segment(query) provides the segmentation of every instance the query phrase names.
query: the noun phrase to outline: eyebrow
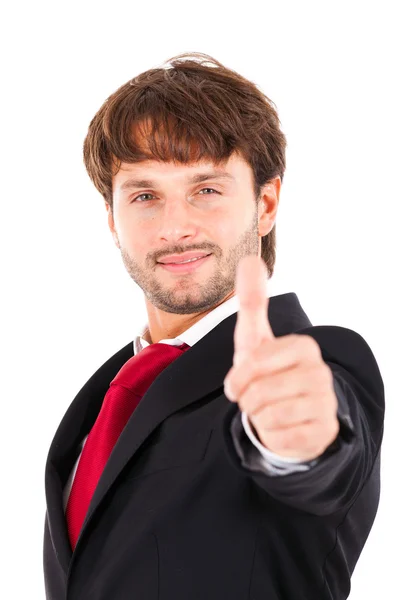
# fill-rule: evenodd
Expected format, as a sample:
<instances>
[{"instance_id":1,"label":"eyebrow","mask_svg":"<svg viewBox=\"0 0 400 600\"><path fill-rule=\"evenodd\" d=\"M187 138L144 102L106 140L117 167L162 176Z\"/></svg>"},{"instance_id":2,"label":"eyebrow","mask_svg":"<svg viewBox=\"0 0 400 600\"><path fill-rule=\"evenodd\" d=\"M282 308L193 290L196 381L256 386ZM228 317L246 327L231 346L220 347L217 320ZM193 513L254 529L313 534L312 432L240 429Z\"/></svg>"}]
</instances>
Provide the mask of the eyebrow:
<instances>
[{"instance_id":1,"label":"eyebrow","mask_svg":"<svg viewBox=\"0 0 400 600\"><path fill-rule=\"evenodd\" d=\"M231 181L235 181L235 177L229 173L224 171L210 171L206 172L201 172L189 177L186 179L187 183L193 184L198 183L212 179L226 179ZM148 179L141 179L129 178L119 187L123 191L136 188L147 187L156 187L158 182Z\"/></svg>"}]
</instances>

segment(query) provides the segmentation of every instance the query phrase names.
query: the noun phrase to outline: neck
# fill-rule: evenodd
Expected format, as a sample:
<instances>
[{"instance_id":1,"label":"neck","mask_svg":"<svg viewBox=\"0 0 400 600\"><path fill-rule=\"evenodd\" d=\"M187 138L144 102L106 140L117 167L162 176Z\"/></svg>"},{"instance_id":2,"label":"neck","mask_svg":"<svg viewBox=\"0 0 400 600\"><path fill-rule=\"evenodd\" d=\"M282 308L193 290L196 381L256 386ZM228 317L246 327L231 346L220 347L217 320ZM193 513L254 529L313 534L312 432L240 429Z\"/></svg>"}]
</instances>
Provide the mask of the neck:
<instances>
[{"instance_id":1,"label":"neck","mask_svg":"<svg viewBox=\"0 0 400 600\"><path fill-rule=\"evenodd\" d=\"M219 306L225 302L235 294L235 290L233 290L217 304L204 311L199 313L187 314L182 315L178 314L168 313L154 307L153 305L146 301L148 317L148 328L144 337L149 343L157 343L163 339L173 339L177 337Z\"/></svg>"}]
</instances>

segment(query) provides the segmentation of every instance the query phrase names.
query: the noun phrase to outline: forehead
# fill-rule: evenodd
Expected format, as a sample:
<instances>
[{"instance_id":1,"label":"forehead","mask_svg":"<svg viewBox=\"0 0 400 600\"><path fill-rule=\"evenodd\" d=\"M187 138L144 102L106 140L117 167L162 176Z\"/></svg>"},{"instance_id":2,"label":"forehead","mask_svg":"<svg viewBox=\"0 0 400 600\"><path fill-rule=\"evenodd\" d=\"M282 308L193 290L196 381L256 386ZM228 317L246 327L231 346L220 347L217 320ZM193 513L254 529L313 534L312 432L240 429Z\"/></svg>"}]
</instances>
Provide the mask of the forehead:
<instances>
[{"instance_id":1,"label":"forehead","mask_svg":"<svg viewBox=\"0 0 400 600\"><path fill-rule=\"evenodd\" d=\"M113 177L113 189L122 191L136 187L149 187L155 183L160 184L171 180L183 183L197 183L211 179L220 179L221 183L230 184L249 183L251 175L251 169L247 162L237 153L233 153L227 160L218 163L210 159L206 159L186 164L174 162L165 162L157 160L147 160L136 163L128 163L122 162L118 171Z\"/></svg>"}]
</instances>

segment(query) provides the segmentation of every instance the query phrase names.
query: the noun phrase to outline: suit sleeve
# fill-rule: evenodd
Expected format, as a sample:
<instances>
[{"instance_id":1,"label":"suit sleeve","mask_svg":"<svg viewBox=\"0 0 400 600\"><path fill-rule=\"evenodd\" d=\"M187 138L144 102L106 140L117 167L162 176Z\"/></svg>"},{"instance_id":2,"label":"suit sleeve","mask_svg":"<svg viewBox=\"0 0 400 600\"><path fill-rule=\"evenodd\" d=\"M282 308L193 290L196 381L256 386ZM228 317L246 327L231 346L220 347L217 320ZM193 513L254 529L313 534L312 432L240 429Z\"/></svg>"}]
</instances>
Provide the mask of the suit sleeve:
<instances>
[{"instance_id":1,"label":"suit sleeve","mask_svg":"<svg viewBox=\"0 0 400 600\"><path fill-rule=\"evenodd\" d=\"M332 372L334 390L338 400L338 416L341 428L336 439L309 469L298 472L288 472L277 477L267 471L255 457L256 448L242 428L237 427L240 411L236 403L229 406L222 425L226 451L230 461L243 476L252 478L256 485L278 501L315 515L326 515L349 507L355 500L369 478L379 456L382 439L385 403L383 381L375 358L365 339L353 330L334 326L317 326L299 330L299 334L311 335L320 345L322 356ZM375 468L374 473L377 489L381 483Z\"/></svg>"}]
</instances>

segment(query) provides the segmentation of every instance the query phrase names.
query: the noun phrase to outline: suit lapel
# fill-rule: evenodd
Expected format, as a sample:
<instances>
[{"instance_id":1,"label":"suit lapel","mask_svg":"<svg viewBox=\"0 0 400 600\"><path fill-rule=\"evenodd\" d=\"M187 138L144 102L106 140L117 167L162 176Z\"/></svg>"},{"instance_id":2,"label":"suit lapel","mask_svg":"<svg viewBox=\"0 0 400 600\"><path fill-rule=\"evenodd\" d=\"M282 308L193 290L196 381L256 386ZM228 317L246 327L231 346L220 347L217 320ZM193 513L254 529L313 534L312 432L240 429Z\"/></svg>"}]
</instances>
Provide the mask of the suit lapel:
<instances>
[{"instance_id":1,"label":"suit lapel","mask_svg":"<svg viewBox=\"0 0 400 600\"><path fill-rule=\"evenodd\" d=\"M103 471L89 507L75 551L71 552L62 502L62 491L80 451L79 446L94 424L111 381L125 362L134 355L132 341L114 355L96 371L79 392L68 409L57 430L50 448L46 465L45 478L46 498L50 533L53 545L59 561L66 575L74 560L85 537L87 527L96 511L100 509L102 500L124 467L158 425L172 414L223 387L223 379L232 366L233 352L233 335L237 317L235 312L164 369L150 386L122 432ZM292 292L271 297L269 301L268 317L275 336L286 335L312 325L301 306L296 294Z\"/></svg>"}]
</instances>

